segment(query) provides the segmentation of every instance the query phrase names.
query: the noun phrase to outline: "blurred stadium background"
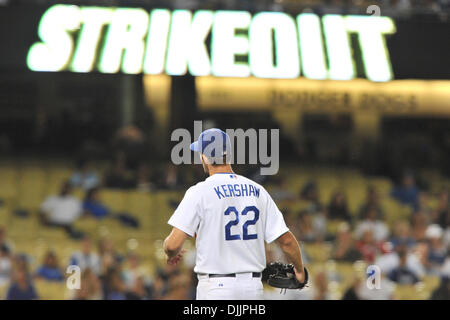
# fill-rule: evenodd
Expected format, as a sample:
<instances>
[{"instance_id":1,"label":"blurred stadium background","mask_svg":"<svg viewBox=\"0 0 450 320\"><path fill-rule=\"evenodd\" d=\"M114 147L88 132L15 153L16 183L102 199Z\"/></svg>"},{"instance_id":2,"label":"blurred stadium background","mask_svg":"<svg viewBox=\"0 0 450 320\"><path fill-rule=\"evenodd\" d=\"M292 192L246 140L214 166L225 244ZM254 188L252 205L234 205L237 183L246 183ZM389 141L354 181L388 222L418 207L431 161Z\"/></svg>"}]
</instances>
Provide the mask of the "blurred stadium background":
<instances>
[{"instance_id":1,"label":"blurred stadium background","mask_svg":"<svg viewBox=\"0 0 450 320\"><path fill-rule=\"evenodd\" d=\"M449 0L416 0L380 1L301 0L127 1L58 1L64 4L175 9L244 10L254 13L259 11L343 15L366 14L367 6L379 5L382 15L392 17L397 31L385 37L392 71L391 81L373 82L365 75L361 50L355 34L350 37L356 73L352 80L277 79L197 77L190 75L181 76L90 72L33 72L27 59L30 47L39 40L37 33L40 19L54 1L36 0L0 0L0 295L0 299L195 299L196 278L192 271L195 256L194 243L189 242L183 266L172 267L165 265L162 241L169 231L167 221L188 187L204 178L201 166L172 165L170 161L170 132L176 128L185 128L193 132L193 120L202 120L207 127L280 129L280 172L275 176L259 176L257 165L237 166L235 171L261 182L273 196L302 245L303 253L312 274L312 284L308 290L280 295L279 291L266 288L266 299L449 299L450 191L450 85ZM75 263L82 269L81 290L69 290L66 286L66 267ZM382 270L381 290L369 290L366 285L366 266L377 264ZM276 247L267 246L268 260L284 259Z\"/></svg>"}]
</instances>

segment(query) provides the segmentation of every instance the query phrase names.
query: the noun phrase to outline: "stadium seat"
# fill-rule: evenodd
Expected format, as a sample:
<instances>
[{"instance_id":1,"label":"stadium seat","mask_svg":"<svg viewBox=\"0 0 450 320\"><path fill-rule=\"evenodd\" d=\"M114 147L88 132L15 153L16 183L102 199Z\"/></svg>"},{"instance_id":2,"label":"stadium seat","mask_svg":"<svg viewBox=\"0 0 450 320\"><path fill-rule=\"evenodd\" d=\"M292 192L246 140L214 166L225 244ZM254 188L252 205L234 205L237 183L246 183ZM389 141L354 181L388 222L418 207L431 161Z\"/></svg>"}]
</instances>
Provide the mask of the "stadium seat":
<instances>
[{"instance_id":1,"label":"stadium seat","mask_svg":"<svg viewBox=\"0 0 450 320\"><path fill-rule=\"evenodd\" d=\"M152 201L152 197L149 193L137 192L130 192L127 197L128 207L128 211L132 214L138 218L141 224L142 228L149 228L153 221L154 212L156 209L156 207Z\"/></svg>"},{"instance_id":2,"label":"stadium seat","mask_svg":"<svg viewBox=\"0 0 450 320\"><path fill-rule=\"evenodd\" d=\"M388 225L393 226L397 221L404 220L409 218L411 213L411 209L407 206L401 204L397 201L391 198L387 198L383 200L382 205L384 209L385 213L385 221L386 221Z\"/></svg>"},{"instance_id":3,"label":"stadium seat","mask_svg":"<svg viewBox=\"0 0 450 320\"><path fill-rule=\"evenodd\" d=\"M8 232L11 237L19 237L24 236L27 238L32 238L36 236L39 228L39 223L38 218L36 213L30 213L28 217L20 218L22 217L12 217L9 222L8 227Z\"/></svg>"},{"instance_id":4,"label":"stadium seat","mask_svg":"<svg viewBox=\"0 0 450 320\"><path fill-rule=\"evenodd\" d=\"M393 185L390 179L379 177L375 177L377 178L370 178L368 181L368 185L375 187L375 188L381 196L389 193L393 186Z\"/></svg>"},{"instance_id":5,"label":"stadium seat","mask_svg":"<svg viewBox=\"0 0 450 320\"><path fill-rule=\"evenodd\" d=\"M328 260L330 256L331 252L331 246L327 244L323 243L320 243L316 244L303 244L303 247L310 259L315 262L323 262Z\"/></svg>"},{"instance_id":6,"label":"stadium seat","mask_svg":"<svg viewBox=\"0 0 450 320\"><path fill-rule=\"evenodd\" d=\"M0 205L0 226L3 226L10 225L11 213L12 212L8 209L6 204L2 204L4 205Z\"/></svg>"},{"instance_id":7,"label":"stadium seat","mask_svg":"<svg viewBox=\"0 0 450 320\"><path fill-rule=\"evenodd\" d=\"M12 166L0 166L0 199L9 200L17 197L18 187L18 178L19 176L17 168L11 165Z\"/></svg>"},{"instance_id":8,"label":"stadium seat","mask_svg":"<svg viewBox=\"0 0 450 320\"><path fill-rule=\"evenodd\" d=\"M48 177L46 173L43 169L39 168L31 167L22 168L19 174L18 191L18 196L17 207L20 208L32 210L37 210L40 206L44 199L46 195L46 187L48 183Z\"/></svg>"},{"instance_id":9,"label":"stadium seat","mask_svg":"<svg viewBox=\"0 0 450 320\"><path fill-rule=\"evenodd\" d=\"M331 235L336 235L339 227L341 225L342 221L336 220L329 220L327 224L327 232Z\"/></svg>"},{"instance_id":10,"label":"stadium seat","mask_svg":"<svg viewBox=\"0 0 450 320\"><path fill-rule=\"evenodd\" d=\"M393 299L398 300L420 300L427 299L429 295L430 294L428 290L425 290L423 283L419 282L418 284L414 285L396 285L395 288L394 292Z\"/></svg>"},{"instance_id":11,"label":"stadium seat","mask_svg":"<svg viewBox=\"0 0 450 320\"><path fill-rule=\"evenodd\" d=\"M96 219L92 217L82 217L75 222L74 225L75 228L80 230L89 234L93 234L96 233L99 225L99 221Z\"/></svg>"},{"instance_id":12,"label":"stadium seat","mask_svg":"<svg viewBox=\"0 0 450 320\"><path fill-rule=\"evenodd\" d=\"M116 212L127 211L127 203L126 199L127 195L127 192L118 190L106 189L105 189L101 191L100 196L101 199L104 203L106 205Z\"/></svg>"},{"instance_id":13,"label":"stadium seat","mask_svg":"<svg viewBox=\"0 0 450 320\"><path fill-rule=\"evenodd\" d=\"M10 284L6 283L2 285L0 285L0 300L2 300L6 299L7 292L9 287L9 285Z\"/></svg>"},{"instance_id":14,"label":"stadium seat","mask_svg":"<svg viewBox=\"0 0 450 320\"><path fill-rule=\"evenodd\" d=\"M354 267L355 266L351 263L336 263L336 271L339 275L341 280L341 287L345 288L351 285L355 278L357 274L357 272Z\"/></svg>"},{"instance_id":15,"label":"stadium seat","mask_svg":"<svg viewBox=\"0 0 450 320\"><path fill-rule=\"evenodd\" d=\"M67 234L63 229L59 228L48 227L40 225L37 231L37 237L47 239L50 241L58 241L63 239L67 239Z\"/></svg>"},{"instance_id":16,"label":"stadium seat","mask_svg":"<svg viewBox=\"0 0 450 320\"><path fill-rule=\"evenodd\" d=\"M427 276L423 278L423 283L425 290L432 291L436 289L440 284L440 278L437 276Z\"/></svg>"},{"instance_id":17,"label":"stadium seat","mask_svg":"<svg viewBox=\"0 0 450 320\"><path fill-rule=\"evenodd\" d=\"M39 279L35 281L35 288L40 299L47 300L63 300L66 296L66 291L67 289L65 281L61 282L51 282Z\"/></svg>"},{"instance_id":18,"label":"stadium seat","mask_svg":"<svg viewBox=\"0 0 450 320\"><path fill-rule=\"evenodd\" d=\"M48 195L57 194L60 189L62 184L69 179L73 171L69 168L62 167L58 167L56 168L50 168L48 172L48 182L46 190L46 194Z\"/></svg>"}]
</instances>

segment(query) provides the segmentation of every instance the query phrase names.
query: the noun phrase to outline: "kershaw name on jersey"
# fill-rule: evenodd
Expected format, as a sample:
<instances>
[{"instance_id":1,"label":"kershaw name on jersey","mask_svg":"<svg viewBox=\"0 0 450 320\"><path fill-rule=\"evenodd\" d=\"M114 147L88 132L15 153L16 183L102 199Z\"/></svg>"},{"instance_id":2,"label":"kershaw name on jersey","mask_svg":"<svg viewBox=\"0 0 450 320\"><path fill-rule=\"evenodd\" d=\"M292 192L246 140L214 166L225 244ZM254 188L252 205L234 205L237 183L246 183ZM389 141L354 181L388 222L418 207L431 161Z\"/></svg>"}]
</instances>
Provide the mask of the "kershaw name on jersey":
<instances>
[{"instance_id":1,"label":"kershaw name on jersey","mask_svg":"<svg viewBox=\"0 0 450 320\"><path fill-rule=\"evenodd\" d=\"M259 197L260 193L260 189L250 184L223 184L214 188L214 191L219 199L231 197L246 197L250 196Z\"/></svg>"}]
</instances>

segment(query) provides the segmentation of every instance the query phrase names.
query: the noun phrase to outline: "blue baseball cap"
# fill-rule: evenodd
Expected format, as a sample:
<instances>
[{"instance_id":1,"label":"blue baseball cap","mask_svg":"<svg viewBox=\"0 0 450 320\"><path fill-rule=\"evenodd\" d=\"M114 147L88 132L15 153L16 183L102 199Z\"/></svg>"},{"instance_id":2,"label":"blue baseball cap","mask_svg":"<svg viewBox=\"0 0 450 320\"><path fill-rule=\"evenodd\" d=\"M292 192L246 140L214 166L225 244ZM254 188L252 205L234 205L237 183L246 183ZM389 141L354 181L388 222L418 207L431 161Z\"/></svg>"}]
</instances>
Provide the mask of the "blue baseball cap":
<instances>
[{"instance_id":1,"label":"blue baseball cap","mask_svg":"<svg viewBox=\"0 0 450 320\"><path fill-rule=\"evenodd\" d=\"M190 149L195 152L198 152L205 155L209 159L214 160L218 159L222 160L224 156L231 156L231 149L232 151L231 141L229 135L225 132L221 130L216 128L206 130L201 133L197 141L193 142L190 146Z\"/></svg>"}]
</instances>

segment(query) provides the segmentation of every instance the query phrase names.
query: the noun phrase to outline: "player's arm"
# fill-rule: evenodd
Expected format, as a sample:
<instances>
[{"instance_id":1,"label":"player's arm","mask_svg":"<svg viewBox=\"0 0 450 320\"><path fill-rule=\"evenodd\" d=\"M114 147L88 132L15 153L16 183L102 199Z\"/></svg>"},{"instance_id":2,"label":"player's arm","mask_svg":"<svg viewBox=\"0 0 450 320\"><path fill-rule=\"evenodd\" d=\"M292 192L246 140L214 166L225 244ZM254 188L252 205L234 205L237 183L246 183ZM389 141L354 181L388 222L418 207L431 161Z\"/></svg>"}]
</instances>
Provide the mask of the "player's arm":
<instances>
[{"instance_id":1,"label":"player's arm","mask_svg":"<svg viewBox=\"0 0 450 320\"><path fill-rule=\"evenodd\" d=\"M288 231L279 237L276 241L286 256L290 263L294 265L296 276L299 282L304 282L305 277L304 268L302 257L299 244L292 232Z\"/></svg>"},{"instance_id":2,"label":"player's arm","mask_svg":"<svg viewBox=\"0 0 450 320\"><path fill-rule=\"evenodd\" d=\"M266 191L267 201L266 209L267 211L267 218L265 230L265 239L268 244L275 240L288 259L294 266L297 278L299 282L303 283L305 279L305 274L302 257L299 245L294 235L289 230L285 222L282 214L273 200Z\"/></svg>"},{"instance_id":3,"label":"player's arm","mask_svg":"<svg viewBox=\"0 0 450 320\"><path fill-rule=\"evenodd\" d=\"M167 256L167 263L172 264L177 264L181 260L183 252L182 249L184 242L188 236L186 233L174 227L168 237L164 241L163 248Z\"/></svg>"}]
</instances>

